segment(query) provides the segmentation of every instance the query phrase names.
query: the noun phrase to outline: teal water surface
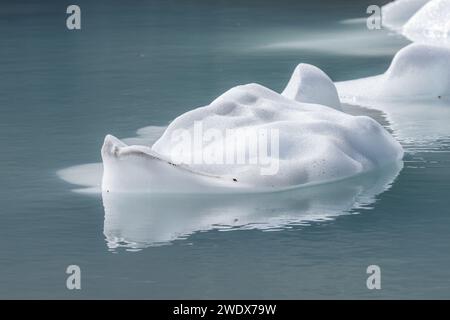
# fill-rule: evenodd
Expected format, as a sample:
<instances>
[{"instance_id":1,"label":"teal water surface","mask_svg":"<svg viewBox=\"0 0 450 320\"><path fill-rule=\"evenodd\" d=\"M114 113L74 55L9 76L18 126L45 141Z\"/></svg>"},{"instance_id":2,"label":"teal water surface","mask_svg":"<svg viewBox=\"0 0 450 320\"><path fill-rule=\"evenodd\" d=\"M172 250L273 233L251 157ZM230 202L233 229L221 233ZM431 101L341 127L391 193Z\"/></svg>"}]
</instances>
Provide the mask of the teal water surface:
<instances>
[{"instance_id":1,"label":"teal water surface","mask_svg":"<svg viewBox=\"0 0 450 320\"><path fill-rule=\"evenodd\" d=\"M368 31L363 25L343 24L342 20L364 16L368 5L378 1L241 1L78 1L82 14L82 30L68 31L65 25L67 3L57 1L37 2L17 1L0 3L0 26L2 31L2 48L0 52L0 146L0 298L410 298L450 298L450 135L444 135L425 142L401 136L406 151L403 167L338 184L265 197L243 197L196 199L185 197L129 200L72 192L75 187L58 178L58 170L80 164L101 161L100 149L104 136L110 133L122 138L134 136L137 129L147 126L164 126L181 113L206 104L234 85L256 82L279 91L285 86L294 67L301 62L315 64L337 81L383 73L395 53L409 42L384 30ZM66 289L66 267L79 264L82 272L82 290ZM382 290L367 290L366 267L375 264L382 269ZM348 112L372 115L389 127L381 113L347 106ZM450 119L437 119L443 127Z\"/></svg>"}]
</instances>

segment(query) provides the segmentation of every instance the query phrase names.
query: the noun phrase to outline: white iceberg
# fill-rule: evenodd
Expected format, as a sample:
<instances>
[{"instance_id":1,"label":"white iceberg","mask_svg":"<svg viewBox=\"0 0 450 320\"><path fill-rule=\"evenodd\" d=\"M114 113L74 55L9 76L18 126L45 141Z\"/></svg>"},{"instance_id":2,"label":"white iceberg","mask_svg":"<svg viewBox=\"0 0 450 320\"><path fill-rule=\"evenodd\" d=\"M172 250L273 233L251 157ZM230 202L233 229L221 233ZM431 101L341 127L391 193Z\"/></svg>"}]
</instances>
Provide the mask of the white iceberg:
<instances>
[{"instance_id":1,"label":"white iceberg","mask_svg":"<svg viewBox=\"0 0 450 320\"><path fill-rule=\"evenodd\" d=\"M397 0L382 6L382 25L394 30L401 30L411 17L430 0Z\"/></svg>"},{"instance_id":2,"label":"white iceberg","mask_svg":"<svg viewBox=\"0 0 450 320\"><path fill-rule=\"evenodd\" d=\"M413 42L433 42L442 45L449 44L450 26L450 0L397 0L382 7L382 24L386 27L400 33Z\"/></svg>"},{"instance_id":3,"label":"white iceberg","mask_svg":"<svg viewBox=\"0 0 450 320\"><path fill-rule=\"evenodd\" d=\"M162 136L152 147L127 145L113 136L108 135L102 148L103 170L102 191L169 193L195 193L260 192L275 191L345 179L399 161L403 155L402 147L380 124L367 116L352 116L326 106L313 103L317 101L329 103L336 107L337 101L327 96L325 100L311 85L331 91L329 78L318 72L312 67L307 67L309 74L304 77L295 73L284 93L296 99L290 99L258 84L251 84L234 87L213 101L210 105L192 110L176 118L168 127ZM270 141L270 151L264 157L259 153L246 152L244 162L203 162L205 154L218 156L216 160L223 160L223 155L237 155L240 143L250 137L258 137L262 131ZM190 143L198 134L199 127L205 132L215 133L206 138L203 134L201 143ZM226 134L230 131L247 133L236 142L236 136ZM263 169L272 169L274 163L276 168L273 174L262 174ZM296 72L305 68L300 66ZM308 95L302 97L302 91ZM203 161L191 161L199 158Z\"/></svg>"},{"instance_id":4,"label":"white iceberg","mask_svg":"<svg viewBox=\"0 0 450 320\"><path fill-rule=\"evenodd\" d=\"M411 17L403 27L402 33L408 38L413 41L420 41L427 40L436 41L447 40L450 34L450 0L432 0L426 4Z\"/></svg>"},{"instance_id":5,"label":"white iceberg","mask_svg":"<svg viewBox=\"0 0 450 320\"><path fill-rule=\"evenodd\" d=\"M409 101L422 99L433 100L442 100L450 98L450 71L449 67L450 59L450 48L428 44L421 44L413 43L402 49L395 55L388 70L383 74L360 79L340 82L336 83L340 98L345 102L366 105L374 101L410 100Z\"/></svg>"},{"instance_id":6,"label":"white iceberg","mask_svg":"<svg viewBox=\"0 0 450 320\"><path fill-rule=\"evenodd\" d=\"M153 195L138 193L102 193L105 212L104 233L108 246L112 251L121 248L135 252L146 247L164 245L176 240L182 240L197 232L212 230L226 231L231 230L246 230L251 229L271 231L307 225L314 223L332 220L341 215L358 213L358 209L372 205L376 200L378 195L389 188L402 167L401 162L377 171L335 183L268 194L199 195L178 195L176 200L170 195Z\"/></svg>"},{"instance_id":7,"label":"white iceberg","mask_svg":"<svg viewBox=\"0 0 450 320\"><path fill-rule=\"evenodd\" d=\"M447 122L450 117L450 47L413 43L399 51L394 57L388 70L383 74L366 78L337 82L336 86L342 103L367 107L383 111L395 133L396 137L407 144L412 140L417 147L424 146L434 148L430 144L450 135L450 127Z\"/></svg>"}]
</instances>

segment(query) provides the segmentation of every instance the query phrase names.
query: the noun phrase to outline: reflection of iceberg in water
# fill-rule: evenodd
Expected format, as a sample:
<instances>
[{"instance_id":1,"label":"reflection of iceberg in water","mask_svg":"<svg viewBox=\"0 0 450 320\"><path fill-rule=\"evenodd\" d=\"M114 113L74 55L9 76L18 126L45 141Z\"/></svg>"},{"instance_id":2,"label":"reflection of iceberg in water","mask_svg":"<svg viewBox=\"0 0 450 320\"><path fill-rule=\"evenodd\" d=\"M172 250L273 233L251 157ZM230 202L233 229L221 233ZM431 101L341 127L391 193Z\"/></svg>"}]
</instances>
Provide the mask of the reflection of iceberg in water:
<instances>
[{"instance_id":1,"label":"reflection of iceberg in water","mask_svg":"<svg viewBox=\"0 0 450 320\"><path fill-rule=\"evenodd\" d=\"M351 210L370 205L376 201L376 196L388 189L401 169L403 164L398 164L393 167L389 167L347 180L319 186L274 193L238 195L165 195L102 193L105 211L104 232L109 248L114 249L120 247L137 250L150 246L166 244L172 241L182 239L196 232L211 230L230 230L249 229L274 230L295 225L305 225L311 222L330 220L340 215L351 213Z\"/></svg>"}]
</instances>

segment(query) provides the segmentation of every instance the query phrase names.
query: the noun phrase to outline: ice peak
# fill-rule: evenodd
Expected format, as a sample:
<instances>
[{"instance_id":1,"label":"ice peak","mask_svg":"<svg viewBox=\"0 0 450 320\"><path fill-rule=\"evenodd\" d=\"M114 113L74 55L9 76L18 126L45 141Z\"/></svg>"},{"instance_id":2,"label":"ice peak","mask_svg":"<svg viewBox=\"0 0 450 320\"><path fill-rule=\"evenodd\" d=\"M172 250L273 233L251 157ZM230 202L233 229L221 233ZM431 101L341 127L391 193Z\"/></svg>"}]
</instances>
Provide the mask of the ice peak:
<instances>
[{"instance_id":1,"label":"ice peak","mask_svg":"<svg viewBox=\"0 0 450 320\"><path fill-rule=\"evenodd\" d=\"M282 95L293 100L306 103L322 104L341 111L341 106L336 88L332 80L320 69L312 65L301 63L295 69L286 87L282 93Z\"/></svg>"}]
</instances>

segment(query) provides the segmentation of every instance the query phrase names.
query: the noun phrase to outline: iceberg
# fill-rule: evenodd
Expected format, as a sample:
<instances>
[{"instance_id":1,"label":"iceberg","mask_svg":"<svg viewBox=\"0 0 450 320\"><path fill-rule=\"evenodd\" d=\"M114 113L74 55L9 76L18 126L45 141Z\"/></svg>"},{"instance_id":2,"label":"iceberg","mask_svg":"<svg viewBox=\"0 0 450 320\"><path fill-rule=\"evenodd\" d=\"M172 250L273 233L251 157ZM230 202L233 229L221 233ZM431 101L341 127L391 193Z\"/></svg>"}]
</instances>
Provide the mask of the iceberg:
<instances>
[{"instance_id":1,"label":"iceberg","mask_svg":"<svg viewBox=\"0 0 450 320\"><path fill-rule=\"evenodd\" d=\"M408 38L413 41L421 41L425 40L438 41L447 40L450 34L450 0L432 0L426 4L411 17L403 27L402 33Z\"/></svg>"},{"instance_id":2,"label":"iceberg","mask_svg":"<svg viewBox=\"0 0 450 320\"><path fill-rule=\"evenodd\" d=\"M340 98L343 102L367 105L374 101L412 100L442 100L450 98L450 69L448 68L450 60L450 48L428 44L421 44L413 43L402 49L395 55L387 71L383 74L360 79L340 82L336 83Z\"/></svg>"},{"instance_id":3,"label":"iceberg","mask_svg":"<svg viewBox=\"0 0 450 320\"><path fill-rule=\"evenodd\" d=\"M389 3L382 7L382 24L386 27L400 33L413 42L433 42L439 44L448 44L448 39L450 32L450 0L398 0L393 2Z\"/></svg>"},{"instance_id":4,"label":"iceberg","mask_svg":"<svg viewBox=\"0 0 450 320\"><path fill-rule=\"evenodd\" d=\"M382 24L386 27L395 30L401 30L403 26L407 23L410 18L430 0L396 0L385 5L381 7L382 17Z\"/></svg>"},{"instance_id":5,"label":"iceberg","mask_svg":"<svg viewBox=\"0 0 450 320\"><path fill-rule=\"evenodd\" d=\"M102 149L103 168L102 191L107 192L193 193L245 193L277 191L345 179L399 161L403 155L403 148L382 126L370 117L349 115L334 108L340 108L330 78L315 67L300 65L295 71L285 90L280 94L258 84L241 85L227 91L208 105L186 112L174 120L152 147L140 145L130 146L110 135L106 136ZM253 137L263 137L271 143L266 153L254 152L250 143L245 145ZM245 151L242 161L229 161L228 155L238 155L243 142ZM212 156L213 161L206 161L206 155ZM230 130L240 134L229 135ZM317 104L326 103L334 107ZM270 173L263 173L266 168Z\"/></svg>"},{"instance_id":6,"label":"iceberg","mask_svg":"<svg viewBox=\"0 0 450 320\"><path fill-rule=\"evenodd\" d=\"M450 128L446 119L450 119L450 69L448 68L450 59L450 47L413 43L399 51L394 57L388 70L383 74L370 77L340 82L336 83L340 99L343 104L356 105L381 110L385 115L397 138L407 144L412 140L417 147L435 148L433 145L439 140L450 135Z\"/></svg>"}]
</instances>

